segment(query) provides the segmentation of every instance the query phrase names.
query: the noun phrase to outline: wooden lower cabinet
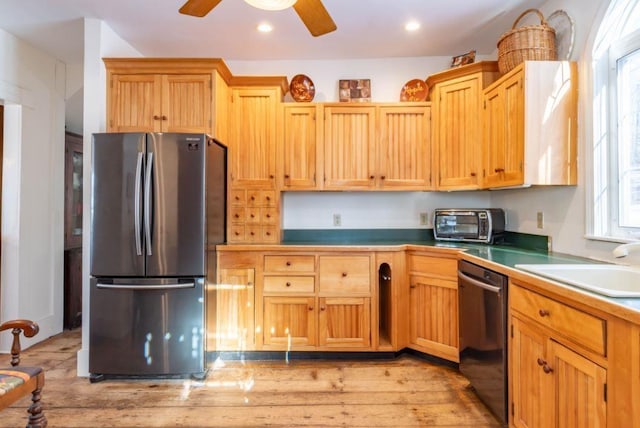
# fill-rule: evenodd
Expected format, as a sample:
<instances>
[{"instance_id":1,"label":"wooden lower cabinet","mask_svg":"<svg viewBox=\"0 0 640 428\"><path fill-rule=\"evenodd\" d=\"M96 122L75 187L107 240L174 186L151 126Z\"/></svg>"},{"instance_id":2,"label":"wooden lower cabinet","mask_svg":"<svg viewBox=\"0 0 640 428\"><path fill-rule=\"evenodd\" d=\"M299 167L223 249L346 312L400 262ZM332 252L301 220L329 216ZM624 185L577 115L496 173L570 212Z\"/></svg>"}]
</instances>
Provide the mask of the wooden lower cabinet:
<instances>
[{"instance_id":1,"label":"wooden lower cabinet","mask_svg":"<svg viewBox=\"0 0 640 428\"><path fill-rule=\"evenodd\" d=\"M323 297L319 299L319 320L318 324L319 344L322 347L357 348L369 348L371 342L370 299L359 297L350 298L346 297Z\"/></svg>"},{"instance_id":2,"label":"wooden lower cabinet","mask_svg":"<svg viewBox=\"0 0 640 428\"><path fill-rule=\"evenodd\" d=\"M458 296L457 271L457 256L442 257L425 254L413 253L408 258L409 279L410 347L454 362L459 362Z\"/></svg>"},{"instance_id":3,"label":"wooden lower cabinet","mask_svg":"<svg viewBox=\"0 0 640 428\"><path fill-rule=\"evenodd\" d=\"M529 428L574 427L606 427L606 408L605 393L607 372L604 368L548 337L526 321L513 316L512 320L513 332L511 358L512 410L512 426Z\"/></svg>"},{"instance_id":4,"label":"wooden lower cabinet","mask_svg":"<svg viewBox=\"0 0 640 428\"><path fill-rule=\"evenodd\" d=\"M511 329L509 351L509 385L511 405L511 426L526 428L580 427L597 428L607 426L607 407L606 394L607 386L606 349L604 345L607 329L606 321L567 305L511 283L510 287ZM595 327L599 319L600 332L592 328L593 339L590 344L585 341L573 341L569 339L579 337L585 329L590 329L586 320L591 320ZM555 320L571 320L577 321L559 324L557 329L552 327ZM590 346L596 353L584 346Z\"/></svg>"},{"instance_id":5,"label":"wooden lower cabinet","mask_svg":"<svg viewBox=\"0 0 640 428\"><path fill-rule=\"evenodd\" d=\"M317 314L314 297L294 297L266 296L263 298L264 306L263 311L264 345L270 346L275 345L282 349L291 350L292 346L300 347L316 346L316 322Z\"/></svg>"},{"instance_id":6,"label":"wooden lower cabinet","mask_svg":"<svg viewBox=\"0 0 640 428\"><path fill-rule=\"evenodd\" d=\"M208 251L208 270L206 282L206 348L208 352L225 351L253 350L256 346L255 334L256 324L255 316L256 312L255 298L256 294L256 258L253 252L232 252Z\"/></svg>"},{"instance_id":7,"label":"wooden lower cabinet","mask_svg":"<svg viewBox=\"0 0 640 428\"><path fill-rule=\"evenodd\" d=\"M209 284L207 288L207 349L220 351L225 350L241 350L252 349L254 345L254 298L255 270L250 268L240 269L223 269L218 270L218 281L213 284Z\"/></svg>"}]
</instances>

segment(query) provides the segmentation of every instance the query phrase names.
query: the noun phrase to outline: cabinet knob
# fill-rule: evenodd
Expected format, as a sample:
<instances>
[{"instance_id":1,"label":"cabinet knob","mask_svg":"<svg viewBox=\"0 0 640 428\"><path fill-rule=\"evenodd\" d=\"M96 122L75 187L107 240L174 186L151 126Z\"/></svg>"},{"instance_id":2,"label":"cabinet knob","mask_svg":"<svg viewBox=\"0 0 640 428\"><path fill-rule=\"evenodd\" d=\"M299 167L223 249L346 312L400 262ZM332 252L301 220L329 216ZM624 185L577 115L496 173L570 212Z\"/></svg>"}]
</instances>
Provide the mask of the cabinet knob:
<instances>
[{"instance_id":1,"label":"cabinet knob","mask_svg":"<svg viewBox=\"0 0 640 428\"><path fill-rule=\"evenodd\" d=\"M235 233L236 236L239 236L240 234L237 230Z\"/></svg>"},{"instance_id":2,"label":"cabinet knob","mask_svg":"<svg viewBox=\"0 0 640 428\"><path fill-rule=\"evenodd\" d=\"M537 364L540 366L542 366L546 364L546 361L541 358L538 358L537 360Z\"/></svg>"},{"instance_id":3,"label":"cabinet knob","mask_svg":"<svg viewBox=\"0 0 640 428\"><path fill-rule=\"evenodd\" d=\"M255 234L255 232L251 231L250 234L252 236L256 235Z\"/></svg>"},{"instance_id":4,"label":"cabinet knob","mask_svg":"<svg viewBox=\"0 0 640 428\"><path fill-rule=\"evenodd\" d=\"M498 173L506 171L503 169L505 168L496 168L495 167L494 172Z\"/></svg>"},{"instance_id":5,"label":"cabinet knob","mask_svg":"<svg viewBox=\"0 0 640 428\"><path fill-rule=\"evenodd\" d=\"M154 115L153 118L155 120L160 120L161 118L160 116L156 115Z\"/></svg>"},{"instance_id":6,"label":"cabinet knob","mask_svg":"<svg viewBox=\"0 0 640 428\"><path fill-rule=\"evenodd\" d=\"M342 277L347 277L347 272L342 272Z\"/></svg>"},{"instance_id":7,"label":"cabinet knob","mask_svg":"<svg viewBox=\"0 0 640 428\"><path fill-rule=\"evenodd\" d=\"M548 374L553 372L553 370L548 364L544 364L543 367L543 369L544 373Z\"/></svg>"},{"instance_id":8,"label":"cabinet knob","mask_svg":"<svg viewBox=\"0 0 640 428\"><path fill-rule=\"evenodd\" d=\"M548 310L544 309L540 309L539 312L538 312L541 317L545 317L550 315L550 312Z\"/></svg>"},{"instance_id":9,"label":"cabinet knob","mask_svg":"<svg viewBox=\"0 0 640 428\"><path fill-rule=\"evenodd\" d=\"M472 177L476 177L477 174L475 172L471 172L470 175Z\"/></svg>"},{"instance_id":10,"label":"cabinet knob","mask_svg":"<svg viewBox=\"0 0 640 428\"><path fill-rule=\"evenodd\" d=\"M271 218L271 215L270 214L266 214L266 218Z\"/></svg>"},{"instance_id":11,"label":"cabinet knob","mask_svg":"<svg viewBox=\"0 0 640 428\"><path fill-rule=\"evenodd\" d=\"M285 286L288 287L292 286L291 285L291 283L290 282L286 282Z\"/></svg>"},{"instance_id":12,"label":"cabinet knob","mask_svg":"<svg viewBox=\"0 0 640 428\"><path fill-rule=\"evenodd\" d=\"M286 263L286 266L291 266L291 262L290 261L286 261L285 265Z\"/></svg>"},{"instance_id":13,"label":"cabinet knob","mask_svg":"<svg viewBox=\"0 0 640 428\"><path fill-rule=\"evenodd\" d=\"M236 213L234 216L236 219L241 217L239 215L239 214Z\"/></svg>"},{"instance_id":14,"label":"cabinet knob","mask_svg":"<svg viewBox=\"0 0 640 428\"><path fill-rule=\"evenodd\" d=\"M380 178L382 179L380 180L385 180L386 178L385 174L384 176L383 174Z\"/></svg>"},{"instance_id":15,"label":"cabinet knob","mask_svg":"<svg viewBox=\"0 0 640 428\"><path fill-rule=\"evenodd\" d=\"M375 176L374 175L370 175L369 179L370 177L370 180L374 180L375 178Z\"/></svg>"},{"instance_id":16,"label":"cabinet knob","mask_svg":"<svg viewBox=\"0 0 640 428\"><path fill-rule=\"evenodd\" d=\"M267 196L265 197L266 201L271 201L271 200L270 196Z\"/></svg>"},{"instance_id":17,"label":"cabinet knob","mask_svg":"<svg viewBox=\"0 0 640 428\"><path fill-rule=\"evenodd\" d=\"M289 179L290 178L289 174L285 174L284 177L285 179Z\"/></svg>"},{"instance_id":18,"label":"cabinet knob","mask_svg":"<svg viewBox=\"0 0 640 428\"><path fill-rule=\"evenodd\" d=\"M167 116L166 115L162 115L162 120L167 120Z\"/></svg>"},{"instance_id":19,"label":"cabinet knob","mask_svg":"<svg viewBox=\"0 0 640 428\"><path fill-rule=\"evenodd\" d=\"M326 306L322 305L320 308L321 311L325 311L326 310Z\"/></svg>"},{"instance_id":20,"label":"cabinet knob","mask_svg":"<svg viewBox=\"0 0 640 428\"><path fill-rule=\"evenodd\" d=\"M268 231L264 234L266 234L266 236L271 236L271 232Z\"/></svg>"},{"instance_id":21,"label":"cabinet knob","mask_svg":"<svg viewBox=\"0 0 640 428\"><path fill-rule=\"evenodd\" d=\"M415 284L411 284L410 287L411 289L415 289L416 287L416 285Z\"/></svg>"},{"instance_id":22,"label":"cabinet knob","mask_svg":"<svg viewBox=\"0 0 640 428\"><path fill-rule=\"evenodd\" d=\"M250 198L252 201L255 201L255 196L252 195Z\"/></svg>"},{"instance_id":23,"label":"cabinet knob","mask_svg":"<svg viewBox=\"0 0 640 428\"><path fill-rule=\"evenodd\" d=\"M254 214L250 214L251 219L252 218L255 218L255 215Z\"/></svg>"},{"instance_id":24,"label":"cabinet knob","mask_svg":"<svg viewBox=\"0 0 640 428\"><path fill-rule=\"evenodd\" d=\"M313 306L309 306L308 309L309 311L313 311L314 307Z\"/></svg>"},{"instance_id":25,"label":"cabinet knob","mask_svg":"<svg viewBox=\"0 0 640 428\"><path fill-rule=\"evenodd\" d=\"M270 174L269 177L270 179L274 179L276 177L272 174Z\"/></svg>"}]
</instances>

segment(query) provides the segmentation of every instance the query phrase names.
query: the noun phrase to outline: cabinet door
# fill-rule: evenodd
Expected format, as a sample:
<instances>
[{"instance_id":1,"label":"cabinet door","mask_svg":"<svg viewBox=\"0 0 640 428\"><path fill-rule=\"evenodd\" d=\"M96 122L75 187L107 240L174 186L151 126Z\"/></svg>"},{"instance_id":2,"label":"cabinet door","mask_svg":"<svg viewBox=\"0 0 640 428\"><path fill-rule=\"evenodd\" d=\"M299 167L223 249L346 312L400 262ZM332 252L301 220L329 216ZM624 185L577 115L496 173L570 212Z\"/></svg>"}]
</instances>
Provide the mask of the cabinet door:
<instances>
[{"instance_id":1,"label":"cabinet door","mask_svg":"<svg viewBox=\"0 0 640 428\"><path fill-rule=\"evenodd\" d=\"M255 342L254 334L255 330L254 315L254 282L255 270L250 268L244 269L229 269L223 268L218 270L218 280L207 278L207 350L211 351L252 349ZM210 260L210 264L215 261Z\"/></svg>"},{"instance_id":2,"label":"cabinet door","mask_svg":"<svg viewBox=\"0 0 640 428\"><path fill-rule=\"evenodd\" d=\"M458 310L457 281L429 277L417 275L412 275L410 279L410 342L426 352L455 362L459 362L458 337Z\"/></svg>"},{"instance_id":3,"label":"cabinet door","mask_svg":"<svg viewBox=\"0 0 640 428\"><path fill-rule=\"evenodd\" d=\"M264 346L277 345L279 349L289 349L296 346L316 346L316 322L315 297L290 297L270 296L264 298L263 318Z\"/></svg>"},{"instance_id":4,"label":"cabinet door","mask_svg":"<svg viewBox=\"0 0 640 428\"><path fill-rule=\"evenodd\" d=\"M302 106L296 106L286 105L284 109L283 163L282 172L282 187L287 190L314 189L317 184L316 178L318 133L317 118L317 109L316 105Z\"/></svg>"},{"instance_id":5,"label":"cabinet door","mask_svg":"<svg viewBox=\"0 0 640 428\"><path fill-rule=\"evenodd\" d=\"M319 320L318 325L319 345L325 347L356 348L368 348L371 342L370 299L366 298L327 297L319 299Z\"/></svg>"},{"instance_id":6,"label":"cabinet door","mask_svg":"<svg viewBox=\"0 0 640 428\"><path fill-rule=\"evenodd\" d=\"M555 390L553 395L548 395L542 399L555 404L555 426L565 428L583 427L588 428L606 428L606 404L604 395L606 380L606 370L598 365L554 341L550 341L548 362L551 370L546 376L554 377ZM551 399L555 396L555 400Z\"/></svg>"},{"instance_id":7,"label":"cabinet door","mask_svg":"<svg viewBox=\"0 0 640 428\"><path fill-rule=\"evenodd\" d=\"M484 167L485 173L483 181L484 187L507 186L522 184L524 180L524 107L523 72L519 72L505 80L500 85L495 86L485 93L484 100L484 116L485 121L484 140L485 154Z\"/></svg>"},{"instance_id":8,"label":"cabinet door","mask_svg":"<svg viewBox=\"0 0 640 428\"><path fill-rule=\"evenodd\" d=\"M374 188L375 184L375 177L374 173L375 165L375 107L324 107L325 122L324 145L324 179L323 188L327 190L334 189L341 190Z\"/></svg>"},{"instance_id":9,"label":"cabinet door","mask_svg":"<svg viewBox=\"0 0 640 428\"><path fill-rule=\"evenodd\" d=\"M479 175L481 167L480 149L482 134L480 116L480 90L481 82L479 76L468 76L438 85L435 95L437 99L437 127L434 134L438 150L438 176L437 189L475 189L479 187Z\"/></svg>"},{"instance_id":10,"label":"cabinet door","mask_svg":"<svg viewBox=\"0 0 640 428\"><path fill-rule=\"evenodd\" d=\"M211 124L212 120L211 109L212 100L211 95L211 75L162 75L162 132L212 133Z\"/></svg>"},{"instance_id":11,"label":"cabinet door","mask_svg":"<svg viewBox=\"0 0 640 428\"><path fill-rule=\"evenodd\" d=\"M229 163L231 182L232 187L261 188L275 188L276 125L278 89L233 88L232 93L232 100L230 108L229 153Z\"/></svg>"},{"instance_id":12,"label":"cabinet door","mask_svg":"<svg viewBox=\"0 0 640 428\"><path fill-rule=\"evenodd\" d=\"M381 107L379 111L380 135L377 157L377 173L378 186L385 189L402 190L425 190L431 188L431 154L430 133L431 111L430 106L418 107L401 107Z\"/></svg>"},{"instance_id":13,"label":"cabinet door","mask_svg":"<svg viewBox=\"0 0 640 428\"><path fill-rule=\"evenodd\" d=\"M510 391L512 403L512 422L514 427L531 428L545 428L554 427L553 411L554 401L558 398L554 396L553 377L546 374L543 368L545 360L547 338L541 333L516 317L512 317L512 337L510 347Z\"/></svg>"},{"instance_id":14,"label":"cabinet door","mask_svg":"<svg viewBox=\"0 0 640 428\"><path fill-rule=\"evenodd\" d=\"M160 75L113 75L110 85L108 115L108 132L158 132L162 130L162 84Z\"/></svg>"}]
</instances>

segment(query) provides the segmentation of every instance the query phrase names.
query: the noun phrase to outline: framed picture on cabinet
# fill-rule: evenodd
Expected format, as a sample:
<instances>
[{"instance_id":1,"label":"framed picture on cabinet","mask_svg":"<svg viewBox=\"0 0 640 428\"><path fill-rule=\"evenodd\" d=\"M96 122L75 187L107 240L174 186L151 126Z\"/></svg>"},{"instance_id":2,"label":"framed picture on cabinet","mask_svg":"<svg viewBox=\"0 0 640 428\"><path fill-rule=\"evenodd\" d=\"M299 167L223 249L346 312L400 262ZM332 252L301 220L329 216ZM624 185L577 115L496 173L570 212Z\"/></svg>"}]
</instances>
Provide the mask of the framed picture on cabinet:
<instances>
[{"instance_id":1,"label":"framed picture on cabinet","mask_svg":"<svg viewBox=\"0 0 640 428\"><path fill-rule=\"evenodd\" d=\"M353 79L351 80L339 80L339 102L371 102L371 86L370 79Z\"/></svg>"},{"instance_id":2,"label":"framed picture on cabinet","mask_svg":"<svg viewBox=\"0 0 640 428\"><path fill-rule=\"evenodd\" d=\"M475 59L476 51L472 50L467 53L461 55L455 56L452 59L451 68L459 67L465 65L469 64L474 63Z\"/></svg>"}]
</instances>

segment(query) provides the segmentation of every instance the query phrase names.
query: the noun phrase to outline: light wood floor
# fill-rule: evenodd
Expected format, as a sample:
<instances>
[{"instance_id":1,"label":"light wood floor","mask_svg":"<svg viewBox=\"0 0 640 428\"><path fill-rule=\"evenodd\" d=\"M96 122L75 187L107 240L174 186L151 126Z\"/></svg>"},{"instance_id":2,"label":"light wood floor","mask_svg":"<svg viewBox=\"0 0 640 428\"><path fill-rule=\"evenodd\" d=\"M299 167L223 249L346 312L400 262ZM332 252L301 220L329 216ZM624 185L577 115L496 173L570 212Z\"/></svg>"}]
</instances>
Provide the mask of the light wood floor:
<instances>
[{"instance_id":1,"label":"light wood floor","mask_svg":"<svg viewBox=\"0 0 640 428\"><path fill-rule=\"evenodd\" d=\"M46 369L46 383L42 399L50 427L299 427L499 427L497 421L467 387L469 383L455 370L426 362L411 356L404 356L392 361L332 361L252 362L230 361L211 370L205 382L182 380L112 380L91 384L88 379L76 377L76 352L80 346L80 330L64 333L24 351L22 365L40 365ZM0 412L0 427L25 427L29 399L25 399ZM0 355L1 366L8 365L8 356Z\"/></svg>"}]
</instances>

